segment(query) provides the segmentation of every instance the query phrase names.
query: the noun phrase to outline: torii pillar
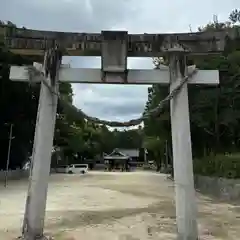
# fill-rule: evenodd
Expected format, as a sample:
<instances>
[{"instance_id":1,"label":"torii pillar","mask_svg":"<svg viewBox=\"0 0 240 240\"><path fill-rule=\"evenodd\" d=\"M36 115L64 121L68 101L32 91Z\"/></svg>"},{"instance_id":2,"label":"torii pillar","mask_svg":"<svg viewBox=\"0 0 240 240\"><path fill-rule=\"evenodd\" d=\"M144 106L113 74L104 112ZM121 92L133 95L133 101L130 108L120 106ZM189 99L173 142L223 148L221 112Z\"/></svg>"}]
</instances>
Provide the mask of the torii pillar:
<instances>
[{"instance_id":1,"label":"torii pillar","mask_svg":"<svg viewBox=\"0 0 240 240\"><path fill-rule=\"evenodd\" d=\"M41 85L36 125L35 129L34 144L32 154L32 158L29 181L29 185L26 202L24 219L22 229L22 238L27 240L44 239L43 232L46 206L48 185L51 161L51 157L53 142L58 100L58 72L61 62L61 58L56 60L56 66L49 66L55 68L56 74L55 79L51 79L51 72L49 77L45 76L39 76L39 78L45 78L45 84L41 81ZM50 57L46 51L43 68L40 64L35 64L36 68L43 71L47 68L47 58ZM37 80L34 76L33 82ZM46 82L50 88L50 89L46 86Z\"/></svg>"},{"instance_id":2,"label":"torii pillar","mask_svg":"<svg viewBox=\"0 0 240 240\"><path fill-rule=\"evenodd\" d=\"M190 125L189 109L188 94L188 84L184 84L170 102L171 128L173 155L174 176L175 190L176 217L177 223L177 240L198 240L197 212L197 207L195 197L194 179L193 168ZM187 76L188 72L186 65L186 57L183 49L176 45L172 53L169 52L170 89L170 91L174 90L180 83L183 77Z\"/></svg>"}]
</instances>

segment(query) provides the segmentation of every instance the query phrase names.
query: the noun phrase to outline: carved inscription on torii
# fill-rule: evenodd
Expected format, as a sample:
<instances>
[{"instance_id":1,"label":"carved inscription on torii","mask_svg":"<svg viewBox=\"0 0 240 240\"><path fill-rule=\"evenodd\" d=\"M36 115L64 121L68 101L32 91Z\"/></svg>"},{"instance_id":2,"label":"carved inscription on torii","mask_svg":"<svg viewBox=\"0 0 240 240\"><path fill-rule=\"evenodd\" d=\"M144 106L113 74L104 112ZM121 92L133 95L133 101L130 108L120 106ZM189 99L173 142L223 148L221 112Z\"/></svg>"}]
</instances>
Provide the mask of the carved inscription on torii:
<instances>
[{"instance_id":1,"label":"carved inscription on torii","mask_svg":"<svg viewBox=\"0 0 240 240\"><path fill-rule=\"evenodd\" d=\"M62 32L42 31L9 27L5 27L0 32L4 34L5 44L14 52L24 55L43 55L45 50L51 48L56 41L58 42L65 51L64 55L75 56L101 56L103 36L101 33L80 33ZM219 53L224 49L224 40L227 34L225 31L211 33L207 32L188 33L170 34L126 34L127 50L128 56L145 57L162 56L164 53L165 46L168 46L172 40L177 41L186 49L189 51L189 54L194 54Z\"/></svg>"}]
</instances>

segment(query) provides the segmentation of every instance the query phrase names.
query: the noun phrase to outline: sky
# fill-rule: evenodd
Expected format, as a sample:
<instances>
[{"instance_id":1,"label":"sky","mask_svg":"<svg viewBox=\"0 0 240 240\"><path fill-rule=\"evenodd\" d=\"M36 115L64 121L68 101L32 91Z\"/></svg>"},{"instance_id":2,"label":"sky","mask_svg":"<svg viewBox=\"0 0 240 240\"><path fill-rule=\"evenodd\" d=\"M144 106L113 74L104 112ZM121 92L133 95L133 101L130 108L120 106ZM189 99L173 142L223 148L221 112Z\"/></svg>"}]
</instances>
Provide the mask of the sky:
<instances>
[{"instance_id":1,"label":"sky","mask_svg":"<svg viewBox=\"0 0 240 240\"><path fill-rule=\"evenodd\" d=\"M126 30L130 33L159 33L182 32L188 32L191 24L192 31L197 31L197 28L206 24L213 19L213 15L217 15L219 21L227 20L229 14L233 9L240 8L240 0L204 0L200 1L184 0L170 0L166 1L152 0L0 0L0 20L13 22L19 27L33 28L32 29L73 32L99 32L102 30ZM74 98L74 105L82 109L89 115L103 119L123 121L138 117L142 114L147 98L147 90L148 86L128 85L107 85L73 84ZM63 63L70 63L72 67L100 68L100 58L86 57L64 57ZM145 58L134 58L128 59L128 68L146 69L153 68L152 60Z\"/></svg>"}]
</instances>

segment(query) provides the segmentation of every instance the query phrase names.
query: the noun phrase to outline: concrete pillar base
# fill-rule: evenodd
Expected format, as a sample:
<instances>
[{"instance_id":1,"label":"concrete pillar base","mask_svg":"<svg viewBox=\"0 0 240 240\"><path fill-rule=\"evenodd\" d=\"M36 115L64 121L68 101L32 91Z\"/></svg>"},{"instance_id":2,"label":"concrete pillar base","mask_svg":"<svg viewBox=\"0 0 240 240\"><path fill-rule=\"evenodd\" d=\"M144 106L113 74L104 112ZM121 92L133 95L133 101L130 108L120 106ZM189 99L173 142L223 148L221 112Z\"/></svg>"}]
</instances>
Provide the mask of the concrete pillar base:
<instances>
[{"instance_id":1,"label":"concrete pillar base","mask_svg":"<svg viewBox=\"0 0 240 240\"><path fill-rule=\"evenodd\" d=\"M22 236L21 236L15 239L18 240L53 240L55 239L51 236L50 236L45 235L41 237L37 237L33 239L28 237Z\"/></svg>"}]
</instances>

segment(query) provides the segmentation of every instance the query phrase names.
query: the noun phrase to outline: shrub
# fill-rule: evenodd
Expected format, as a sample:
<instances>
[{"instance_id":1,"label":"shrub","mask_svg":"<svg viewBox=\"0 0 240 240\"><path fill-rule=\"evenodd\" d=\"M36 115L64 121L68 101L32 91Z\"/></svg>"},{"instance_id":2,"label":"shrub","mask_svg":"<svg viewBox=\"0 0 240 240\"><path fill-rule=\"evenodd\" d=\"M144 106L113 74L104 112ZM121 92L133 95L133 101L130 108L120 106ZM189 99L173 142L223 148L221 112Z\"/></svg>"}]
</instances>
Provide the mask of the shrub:
<instances>
[{"instance_id":1,"label":"shrub","mask_svg":"<svg viewBox=\"0 0 240 240\"><path fill-rule=\"evenodd\" d=\"M227 178L240 178L240 155L238 154L234 154L230 155L223 155L209 156L204 158L198 159L194 159L193 165L194 167L194 174L202 175L207 176L211 176Z\"/></svg>"}]
</instances>

